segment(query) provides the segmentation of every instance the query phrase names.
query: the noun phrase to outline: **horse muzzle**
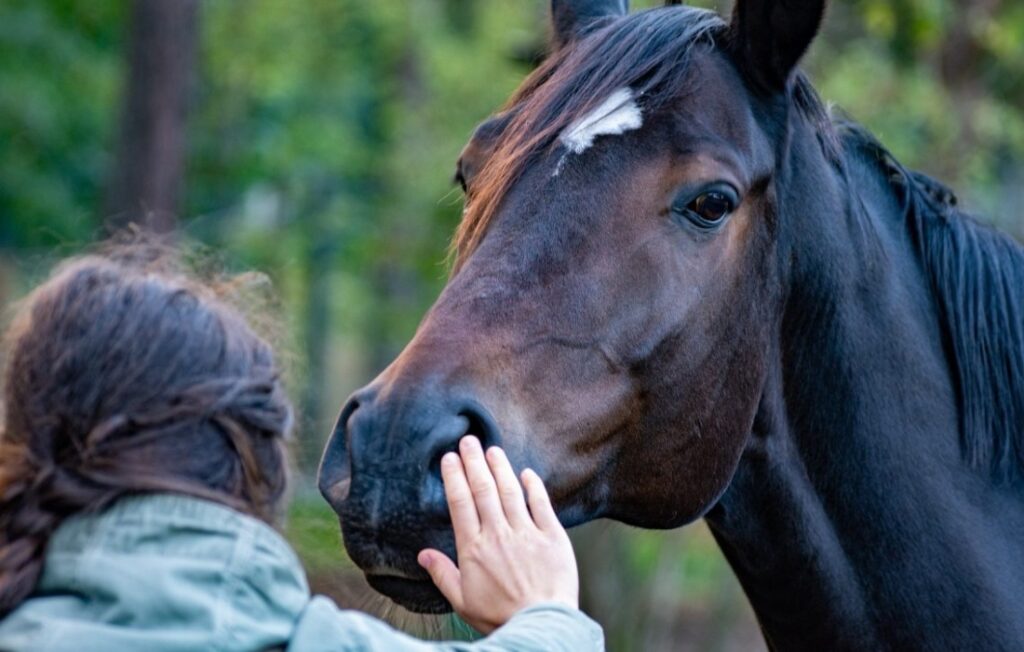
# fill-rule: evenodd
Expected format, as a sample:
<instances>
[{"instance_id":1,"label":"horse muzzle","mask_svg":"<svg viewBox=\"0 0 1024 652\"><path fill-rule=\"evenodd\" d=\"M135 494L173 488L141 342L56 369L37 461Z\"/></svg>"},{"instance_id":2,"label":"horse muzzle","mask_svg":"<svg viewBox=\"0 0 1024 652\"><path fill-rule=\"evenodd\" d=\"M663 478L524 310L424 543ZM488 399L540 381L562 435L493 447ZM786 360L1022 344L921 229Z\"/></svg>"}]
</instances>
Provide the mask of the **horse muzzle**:
<instances>
[{"instance_id":1,"label":"horse muzzle","mask_svg":"<svg viewBox=\"0 0 1024 652\"><path fill-rule=\"evenodd\" d=\"M452 609L415 560L422 548L436 548L455 559L454 538L440 474L440 458L447 452L457 450L459 440L466 435L476 435L485 446L499 443L497 427L488 412L473 399L424 390L422 385L414 392L385 391L378 385L372 385L356 393L344 407L324 453L319 476L319 490L339 516L345 547L352 560L365 574L370 585L405 608L422 613L443 613Z\"/></svg>"}]
</instances>

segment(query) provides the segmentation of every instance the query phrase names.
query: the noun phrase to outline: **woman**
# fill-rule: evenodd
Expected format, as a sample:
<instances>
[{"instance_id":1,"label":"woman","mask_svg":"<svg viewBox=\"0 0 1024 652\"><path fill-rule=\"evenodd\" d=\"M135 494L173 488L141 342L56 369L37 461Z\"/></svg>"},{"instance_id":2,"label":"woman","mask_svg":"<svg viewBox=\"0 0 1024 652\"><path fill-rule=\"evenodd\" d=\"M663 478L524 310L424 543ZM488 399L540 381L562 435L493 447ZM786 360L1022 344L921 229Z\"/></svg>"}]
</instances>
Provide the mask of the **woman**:
<instances>
[{"instance_id":1,"label":"woman","mask_svg":"<svg viewBox=\"0 0 1024 652\"><path fill-rule=\"evenodd\" d=\"M490 636L474 643L425 643L409 637L363 614L340 610L325 597L311 597L298 558L269 524L277 519L286 487L285 441L293 416L272 350L215 291L145 256L84 257L65 264L28 298L8 333L4 396L5 418L0 445L0 650L295 650L567 650L604 648L600 628L578 610L578 583L572 550L536 473L523 472L529 507L505 455L468 437L443 459L442 471L456 535L459 565L437 550L423 550L419 560L462 618Z\"/></svg>"}]
</instances>

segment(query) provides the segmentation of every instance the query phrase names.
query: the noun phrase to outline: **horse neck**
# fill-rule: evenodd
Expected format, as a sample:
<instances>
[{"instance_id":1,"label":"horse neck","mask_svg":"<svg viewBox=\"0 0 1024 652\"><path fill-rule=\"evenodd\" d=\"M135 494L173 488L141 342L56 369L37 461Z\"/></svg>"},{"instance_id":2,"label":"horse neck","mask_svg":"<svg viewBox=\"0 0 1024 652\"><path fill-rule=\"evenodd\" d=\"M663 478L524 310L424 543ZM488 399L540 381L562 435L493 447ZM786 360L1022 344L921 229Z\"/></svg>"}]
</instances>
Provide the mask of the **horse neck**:
<instances>
[{"instance_id":1,"label":"horse neck","mask_svg":"<svg viewBox=\"0 0 1024 652\"><path fill-rule=\"evenodd\" d=\"M782 216L781 252L788 291L762 400L749 443L732 484L706 519L746 591L773 649L943 649L1000 648L1008 641L1024 641L1020 617L1004 610L1016 601L997 599L1009 586L1024 587L1024 573L1014 570L1012 583L998 574L1003 561L1017 568L1007 530L993 530L983 511L1004 503L1010 511L1021 509L960 458L955 390L944 354L934 305L895 196L883 175L869 165L849 160L845 175L830 166L816 146L795 147L787 189L779 191L779 206L800 206L802 211ZM976 599L980 590L993 599Z\"/></svg>"}]
</instances>

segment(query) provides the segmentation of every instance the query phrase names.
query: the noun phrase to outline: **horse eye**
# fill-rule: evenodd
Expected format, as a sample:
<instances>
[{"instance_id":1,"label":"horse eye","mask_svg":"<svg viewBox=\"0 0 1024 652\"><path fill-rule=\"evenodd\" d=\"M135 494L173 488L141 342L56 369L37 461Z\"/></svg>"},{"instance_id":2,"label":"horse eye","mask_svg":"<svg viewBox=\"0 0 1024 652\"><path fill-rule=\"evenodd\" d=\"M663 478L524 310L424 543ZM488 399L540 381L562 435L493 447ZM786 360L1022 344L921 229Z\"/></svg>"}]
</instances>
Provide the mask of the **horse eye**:
<instances>
[{"instance_id":1,"label":"horse eye","mask_svg":"<svg viewBox=\"0 0 1024 652\"><path fill-rule=\"evenodd\" d=\"M722 192L715 191L711 191L698 196L686 207L691 211L702 219L709 223L717 223L722 220L732 212L735 208L732 199Z\"/></svg>"}]
</instances>

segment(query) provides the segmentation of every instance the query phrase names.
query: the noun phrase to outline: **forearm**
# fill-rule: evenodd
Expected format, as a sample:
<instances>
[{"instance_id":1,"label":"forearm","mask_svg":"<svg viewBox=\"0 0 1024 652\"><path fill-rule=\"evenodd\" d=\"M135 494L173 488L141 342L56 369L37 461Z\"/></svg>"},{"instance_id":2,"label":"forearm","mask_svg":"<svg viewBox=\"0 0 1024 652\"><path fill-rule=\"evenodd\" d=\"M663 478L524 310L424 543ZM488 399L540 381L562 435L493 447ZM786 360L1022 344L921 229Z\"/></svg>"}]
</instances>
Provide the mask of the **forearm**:
<instances>
[{"instance_id":1,"label":"forearm","mask_svg":"<svg viewBox=\"0 0 1024 652\"><path fill-rule=\"evenodd\" d=\"M529 651L604 651L604 639L601 627L582 612L560 604L545 603L522 610L500 628L487 637L466 648L475 652L504 650Z\"/></svg>"},{"instance_id":2,"label":"forearm","mask_svg":"<svg viewBox=\"0 0 1024 652\"><path fill-rule=\"evenodd\" d=\"M599 625L580 611L555 603L540 604L520 611L504 625L486 637L472 642L429 642L416 639L394 629L381 621L359 612L340 610L329 600L318 596L309 604L298 624L288 648L289 652L368 652L375 651L400 652L592 652L604 651L603 633Z\"/></svg>"}]
</instances>

